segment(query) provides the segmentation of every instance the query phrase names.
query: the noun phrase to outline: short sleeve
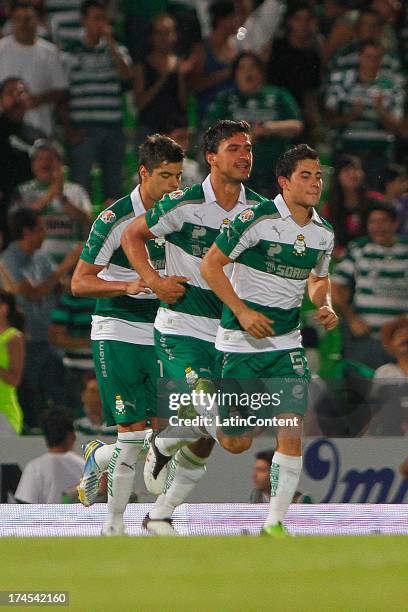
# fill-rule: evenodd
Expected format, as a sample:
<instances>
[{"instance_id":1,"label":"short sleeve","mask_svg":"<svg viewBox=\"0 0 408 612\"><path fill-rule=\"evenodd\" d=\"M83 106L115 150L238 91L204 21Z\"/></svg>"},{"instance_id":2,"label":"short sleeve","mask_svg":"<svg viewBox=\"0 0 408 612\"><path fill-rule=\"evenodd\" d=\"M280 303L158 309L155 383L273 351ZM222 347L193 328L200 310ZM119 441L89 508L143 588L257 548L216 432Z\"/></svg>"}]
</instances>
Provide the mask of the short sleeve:
<instances>
[{"instance_id":1,"label":"short sleeve","mask_svg":"<svg viewBox=\"0 0 408 612\"><path fill-rule=\"evenodd\" d=\"M26 503L40 503L39 494L41 488L38 479L35 467L32 462L29 462L24 469L15 494L16 499Z\"/></svg>"},{"instance_id":2,"label":"short sleeve","mask_svg":"<svg viewBox=\"0 0 408 612\"><path fill-rule=\"evenodd\" d=\"M238 258L241 253L254 245L256 241L252 239L251 225L255 215L252 209L248 208L238 215L231 224L224 228L222 232L218 236L215 241L215 243L220 250L232 261Z\"/></svg>"},{"instance_id":3,"label":"short sleeve","mask_svg":"<svg viewBox=\"0 0 408 612\"><path fill-rule=\"evenodd\" d=\"M334 247L334 235L331 236L330 242L327 248L319 259L316 265L312 270L312 274L319 277L324 277L328 275L332 252Z\"/></svg>"},{"instance_id":4,"label":"short sleeve","mask_svg":"<svg viewBox=\"0 0 408 612\"><path fill-rule=\"evenodd\" d=\"M186 205L183 200L184 192L180 190L165 196L151 209L146 214L146 224L153 235L157 237L162 237L174 232L180 231L183 225L183 209Z\"/></svg>"},{"instance_id":5,"label":"short sleeve","mask_svg":"<svg viewBox=\"0 0 408 612\"><path fill-rule=\"evenodd\" d=\"M106 266L109 262L114 252L120 245L120 236L119 232L115 231L116 214L110 209L105 209L98 217L93 224L90 231L88 239L84 247L80 258L85 261L92 264Z\"/></svg>"}]
</instances>

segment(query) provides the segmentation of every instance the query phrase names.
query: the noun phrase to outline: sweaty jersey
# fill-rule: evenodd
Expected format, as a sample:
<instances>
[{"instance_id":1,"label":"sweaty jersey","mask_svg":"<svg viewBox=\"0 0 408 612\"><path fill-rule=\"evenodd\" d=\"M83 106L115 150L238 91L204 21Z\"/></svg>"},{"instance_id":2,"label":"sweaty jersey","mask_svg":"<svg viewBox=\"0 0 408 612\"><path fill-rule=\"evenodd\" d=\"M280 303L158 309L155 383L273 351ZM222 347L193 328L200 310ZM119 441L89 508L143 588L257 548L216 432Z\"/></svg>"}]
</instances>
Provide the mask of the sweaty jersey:
<instances>
[{"instance_id":1,"label":"sweaty jersey","mask_svg":"<svg viewBox=\"0 0 408 612\"><path fill-rule=\"evenodd\" d=\"M92 227L86 244L81 255L81 259L95 265L104 265L103 269L99 272L98 277L108 281L132 282L140 277L130 264L121 246L121 237L123 232L132 221L146 212L140 196L140 189L138 185L131 194L117 201L101 213L95 221ZM92 318L91 340L115 340L138 344L153 345L153 323L160 303L154 294L141 294L97 299L95 312ZM149 241L147 245L151 262L157 271L164 273L165 262L164 239L158 238Z\"/></svg>"},{"instance_id":2,"label":"sweaty jersey","mask_svg":"<svg viewBox=\"0 0 408 612\"><path fill-rule=\"evenodd\" d=\"M177 191L165 196L157 205L146 213L146 223L154 236L166 236L166 275L184 276L190 278L184 296L172 305L162 303L157 315L155 326L161 333L194 337L214 343L222 311L222 304L201 276L200 267L202 259L215 240L221 230L229 225L235 217L249 207L267 200L242 185L238 201L232 210L227 211L217 203L209 175L202 184L197 184L183 191Z\"/></svg>"},{"instance_id":3,"label":"sweaty jersey","mask_svg":"<svg viewBox=\"0 0 408 612\"><path fill-rule=\"evenodd\" d=\"M333 230L325 220L321 219L314 209L310 223L300 227L293 218L282 196L278 195L274 201L266 201L240 215L216 240L217 247L234 262L233 272L231 282L236 293L248 306L273 320L273 328L276 335L260 339L254 338L242 328L238 320L228 307L224 306L220 327L217 334L216 348L225 352L253 352L291 349L301 347L301 336L299 326L300 309L308 276L311 272L315 275L322 277L327 276L334 242Z\"/></svg>"}]
</instances>

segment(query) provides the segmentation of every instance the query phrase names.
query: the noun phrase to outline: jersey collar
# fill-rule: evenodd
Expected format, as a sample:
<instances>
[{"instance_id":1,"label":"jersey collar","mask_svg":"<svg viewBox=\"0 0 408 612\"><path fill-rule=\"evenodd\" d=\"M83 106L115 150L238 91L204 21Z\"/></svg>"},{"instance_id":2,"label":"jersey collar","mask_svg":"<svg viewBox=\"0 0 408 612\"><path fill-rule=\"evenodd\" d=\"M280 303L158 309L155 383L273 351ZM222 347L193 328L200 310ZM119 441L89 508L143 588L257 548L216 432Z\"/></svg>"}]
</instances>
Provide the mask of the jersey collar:
<instances>
[{"instance_id":1,"label":"jersey collar","mask_svg":"<svg viewBox=\"0 0 408 612\"><path fill-rule=\"evenodd\" d=\"M290 211L282 195L280 194L274 199L274 203L279 213L283 219L285 219L292 216ZM316 222L321 224L322 222L318 214L313 207L311 221Z\"/></svg>"},{"instance_id":2,"label":"jersey collar","mask_svg":"<svg viewBox=\"0 0 408 612\"><path fill-rule=\"evenodd\" d=\"M202 185L206 204L214 203L218 203L212 186L211 181L210 175L209 174L203 182ZM247 206L247 202L244 185L241 182L240 192L237 204L240 203Z\"/></svg>"},{"instance_id":3,"label":"jersey collar","mask_svg":"<svg viewBox=\"0 0 408 612\"><path fill-rule=\"evenodd\" d=\"M135 187L135 189L131 192L130 196L134 212L136 217L146 213L146 210L143 204L140 194L140 184Z\"/></svg>"}]
</instances>

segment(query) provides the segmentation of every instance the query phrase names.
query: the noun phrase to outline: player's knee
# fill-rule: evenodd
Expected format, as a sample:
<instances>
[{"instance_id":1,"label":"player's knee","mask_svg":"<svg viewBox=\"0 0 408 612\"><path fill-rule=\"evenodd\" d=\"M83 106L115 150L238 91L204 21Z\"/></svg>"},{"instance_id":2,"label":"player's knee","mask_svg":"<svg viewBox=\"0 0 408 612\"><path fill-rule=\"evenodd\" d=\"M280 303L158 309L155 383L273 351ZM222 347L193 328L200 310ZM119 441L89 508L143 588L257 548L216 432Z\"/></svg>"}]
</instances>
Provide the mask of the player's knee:
<instances>
[{"instance_id":1,"label":"player's knee","mask_svg":"<svg viewBox=\"0 0 408 612\"><path fill-rule=\"evenodd\" d=\"M244 436L245 437L240 437L236 438L232 437L224 437L221 442L222 447L229 452L233 454L239 454L248 450L251 446L252 442L252 438Z\"/></svg>"}]
</instances>

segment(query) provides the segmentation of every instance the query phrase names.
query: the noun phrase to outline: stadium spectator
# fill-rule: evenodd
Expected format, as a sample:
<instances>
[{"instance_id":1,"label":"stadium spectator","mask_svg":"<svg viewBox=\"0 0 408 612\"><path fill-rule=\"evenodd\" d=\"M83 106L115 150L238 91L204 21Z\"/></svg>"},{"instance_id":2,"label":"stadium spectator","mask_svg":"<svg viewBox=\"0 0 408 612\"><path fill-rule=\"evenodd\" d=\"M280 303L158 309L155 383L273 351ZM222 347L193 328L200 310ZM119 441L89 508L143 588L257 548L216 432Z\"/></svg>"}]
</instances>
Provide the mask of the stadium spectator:
<instances>
[{"instance_id":1,"label":"stadium spectator","mask_svg":"<svg viewBox=\"0 0 408 612\"><path fill-rule=\"evenodd\" d=\"M255 460L252 473L252 479L254 487L250 495L250 503L268 503L270 499L271 488L270 477L270 469L272 462L273 455L275 451L274 449L257 452L255 455Z\"/></svg>"},{"instance_id":2,"label":"stadium spectator","mask_svg":"<svg viewBox=\"0 0 408 612\"><path fill-rule=\"evenodd\" d=\"M220 93L209 107L206 117L206 123L210 124L221 119L231 119L238 121L244 119L250 123L252 129L253 155L254 162L250 178L246 183L249 187L268 197L276 196L276 186L273 177L274 165L278 158L290 145L290 139L299 134L303 125L300 119L300 111L295 101L289 92L281 87L264 85L264 65L261 59L255 54L251 52L244 52L238 56L233 68L233 74L235 85L233 89Z\"/></svg>"},{"instance_id":3,"label":"stadium spectator","mask_svg":"<svg viewBox=\"0 0 408 612\"><path fill-rule=\"evenodd\" d=\"M82 0L64 0L61 2L58 0L43 0L43 6L46 13L49 28L53 42L62 48L64 48L68 41L75 39L80 35L81 23L80 6Z\"/></svg>"},{"instance_id":4,"label":"stadium spectator","mask_svg":"<svg viewBox=\"0 0 408 612\"><path fill-rule=\"evenodd\" d=\"M408 281L406 273L408 260L408 242L397 234L398 221L395 209L383 203L373 201L367 215L367 236L351 242L348 246L344 259L336 266L332 279L333 289L333 299L343 316L343 357L361 362L372 368L376 368L389 361L389 354L383 347L379 338L379 331L382 325L406 312L408 297Z\"/></svg>"},{"instance_id":5,"label":"stadium spectator","mask_svg":"<svg viewBox=\"0 0 408 612\"><path fill-rule=\"evenodd\" d=\"M0 42L0 81L10 76L17 76L24 80L29 89L29 109L25 118L28 123L50 135L54 130L54 125L52 113L54 107L63 102L67 81L57 46L37 37L37 17L35 8L29 3L17 2L12 9L13 34L4 37Z\"/></svg>"},{"instance_id":6,"label":"stadium spectator","mask_svg":"<svg viewBox=\"0 0 408 612\"><path fill-rule=\"evenodd\" d=\"M22 331L24 322L22 314L18 311L13 295L0 289L0 433L21 434L23 427L23 413L17 397L17 387L20 381L23 369L25 352L24 337Z\"/></svg>"},{"instance_id":7,"label":"stadium spectator","mask_svg":"<svg viewBox=\"0 0 408 612\"><path fill-rule=\"evenodd\" d=\"M187 97L186 76L191 70L192 64L190 59L182 60L176 55L175 49L177 41L176 24L173 18L166 14L160 14L151 21L149 38L150 48L145 57L135 65L134 76L134 98L138 112L139 124L136 141L138 146L148 135L158 132L165 132L168 125L172 124L179 116L187 117L186 112Z\"/></svg>"},{"instance_id":8,"label":"stadium spectator","mask_svg":"<svg viewBox=\"0 0 408 612\"><path fill-rule=\"evenodd\" d=\"M70 409L75 417L83 416L81 393L90 376L94 377L94 370L90 337L92 315L95 305L95 298L73 296L70 287L71 278L67 276L64 281L65 290L60 297L56 306L51 313L51 322L49 328L49 343L64 353L62 359L65 371L66 389L66 397L65 406Z\"/></svg>"},{"instance_id":9,"label":"stadium spectator","mask_svg":"<svg viewBox=\"0 0 408 612\"><path fill-rule=\"evenodd\" d=\"M79 38L68 41L65 50L65 59L68 71L69 89L68 116L64 118L66 136L70 146L70 164L72 181L81 184L90 194L91 188L91 171L93 164L98 163L102 171L102 191L105 200L116 199L122 192L122 165L124 158L125 142L122 124L122 83L131 80L131 61L126 49L118 46L113 36L112 31L103 2L99 0L84 0L81 5L83 32Z\"/></svg>"},{"instance_id":10,"label":"stadium spectator","mask_svg":"<svg viewBox=\"0 0 408 612\"><path fill-rule=\"evenodd\" d=\"M360 160L356 155L342 154L334 164L334 172L331 178L327 201L322 208L322 214L333 226L335 234L335 247L333 254L333 259L340 259L343 255L348 242L363 235L363 217L369 205L367 190L364 181L365 177Z\"/></svg>"},{"instance_id":11,"label":"stadium spectator","mask_svg":"<svg viewBox=\"0 0 408 612\"><path fill-rule=\"evenodd\" d=\"M117 426L108 426L103 422L102 403L96 378L89 378L85 385L81 395L83 407L84 416L75 420L74 423L75 430L85 435L90 435L93 437L103 435L117 435Z\"/></svg>"},{"instance_id":12,"label":"stadium spectator","mask_svg":"<svg viewBox=\"0 0 408 612\"><path fill-rule=\"evenodd\" d=\"M88 194L81 185L65 181L61 155L58 147L51 142L41 140L36 142L31 152L33 179L18 186L13 194L10 209L10 214L22 208L31 209L37 212L43 218L46 234L40 251L48 256L54 265L58 265L80 240L85 238L89 230L92 212L92 207Z\"/></svg>"},{"instance_id":13,"label":"stadium spectator","mask_svg":"<svg viewBox=\"0 0 408 612\"><path fill-rule=\"evenodd\" d=\"M57 406L64 406L65 398L63 371L61 361L50 347L48 340L48 331L51 311L55 303L55 290L59 285L62 277L74 267L80 253L79 247L69 253L54 271L49 258L40 251L45 235L44 223L41 217L34 211L23 209L10 216L9 224L12 241L0 257L0 272L4 288L14 294L26 320L26 359L23 377L19 390L19 395L27 426L36 428L38 413L48 400Z\"/></svg>"},{"instance_id":14,"label":"stadium spectator","mask_svg":"<svg viewBox=\"0 0 408 612\"><path fill-rule=\"evenodd\" d=\"M270 470L275 450L271 449L257 452L255 455L255 461L253 466L252 477L254 487L250 495L250 503L258 504L259 503L269 503L271 495L271 489ZM312 503L312 500L309 495L305 494L301 490L296 490L291 503Z\"/></svg>"},{"instance_id":15,"label":"stadium spectator","mask_svg":"<svg viewBox=\"0 0 408 612\"><path fill-rule=\"evenodd\" d=\"M408 235L408 178L406 169L402 166L393 164L388 166L384 169L380 179L380 191L383 195L385 201L396 207L400 224L398 230L399 234L406 236Z\"/></svg>"},{"instance_id":16,"label":"stadium spectator","mask_svg":"<svg viewBox=\"0 0 408 612\"><path fill-rule=\"evenodd\" d=\"M0 157L1 161L0 168L0 232L4 242L8 242L7 219L7 213L12 192L18 184L27 180L32 176L30 158L31 147L37 139L46 137L44 132L32 126L24 119L30 104L30 100L26 84L21 79L12 76L3 80L0 84Z\"/></svg>"},{"instance_id":17,"label":"stadium spectator","mask_svg":"<svg viewBox=\"0 0 408 612\"><path fill-rule=\"evenodd\" d=\"M203 118L209 105L218 93L229 89L233 86L232 73L232 65L237 55L236 45L231 42L231 36L235 34L239 26L239 18L236 13L234 2L226 1L218 1L210 6L211 31L208 37L198 44L194 52L194 63L189 83L197 95L199 119Z\"/></svg>"},{"instance_id":18,"label":"stadium spectator","mask_svg":"<svg viewBox=\"0 0 408 612\"><path fill-rule=\"evenodd\" d=\"M318 90L321 82L321 53L316 34L316 19L309 2L301 2L289 5L285 16L284 29L285 35L274 40L269 51L269 60L267 68L267 83L284 88L291 93L303 113L305 122L305 133L301 136L310 140L315 130L321 125L319 117Z\"/></svg>"},{"instance_id":19,"label":"stadium spectator","mask_svg":"<svg viewBox=\"0 0 408 612\"><path fill-rule=\"evenodd\" d=\"M187 122L181 118L166 131L166 135L174 140L178 144L181 146L185 153L185 156L183 160L183 169L180 187L182 189L197 183L201 183L204 178L203 172L201 171L199 163L195 160L188 156L190 149L190 143L191 129L188 127Z\"/></svg>"},{"instance_id":20,"label":"stadium spectator","mask_svg":"<svg viewBox=\"0 0 408 612\"><path fill-rule=\"evenodd\" d=\"M341 73L341 80L334 86L329 88L326 99L327 118L331 126L336 128L336 146L340 151L358 155L362 160L369 189L377 189L378 178L384 164L394 160L395 136L401 128L403 114L404 92L400 84L381 72L381 66L384 50L378 42L372 40L363 42L361 48L359 69L347 70Z\"/></svg>"},{"instance_id":21,"label":"stadium spectator","mask_svg":"<svg viewBox=\"0 0 408 612\"><path fill-rule=\"evenodd\" d=\"M61 504L63 492L79 482L84 464L84 459L72 451L76 438L73 425L72 417L63 410L53 410L45 412L42 418L42 426L48 451L44 454L28 463L25 467L15 494L15 499L20 503L43 504Z\"/></svg>"},{"instance_id":22,"label":"stadium spectator","mask_svg":"<svg viewBox=\"0 0 408 612\"><path fill-rule=\"evenodd\" d=\"M384 325L381 329L380 335L383 345L390 355L396 359L396 363L390 362L379 367L374 374L373 385L371 395L372 408L374 416L369 426L368 434L387 436L408 434L408 406L407 402L408 392L408 316L402 316Z\"/></svg>"},{"instance_id":23,"label":"stadium spectator","mask_svg":"<svg viewBox=\"0 0 408 612\"><path fill-rule=\"evenodd\" d=\"M368 7L362 9L359 13L358 20L356 24L355 35L353 41L338 50L331 59L327 67L328 73L327 77L330 82L334 82L342 76L337 73L345 70L358 69L359 65L359 53L362 42L372 40L381 40L384 29L384 22L380 15L372 8ZM401 70L401 63L397 54L386 50L382 58L381 68L383 72L388 74L393 77L397 77Z\"/></svg>"}]
</instances>

